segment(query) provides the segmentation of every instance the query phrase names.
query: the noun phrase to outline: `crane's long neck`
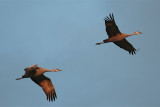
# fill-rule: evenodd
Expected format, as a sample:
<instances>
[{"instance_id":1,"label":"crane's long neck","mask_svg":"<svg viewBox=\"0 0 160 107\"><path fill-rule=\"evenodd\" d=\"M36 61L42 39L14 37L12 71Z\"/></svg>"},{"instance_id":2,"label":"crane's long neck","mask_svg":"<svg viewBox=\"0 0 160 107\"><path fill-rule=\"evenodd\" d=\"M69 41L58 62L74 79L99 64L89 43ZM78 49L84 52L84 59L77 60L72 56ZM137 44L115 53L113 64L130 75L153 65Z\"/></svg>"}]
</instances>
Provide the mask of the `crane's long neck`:
<instances>
[{"instance_id":1,"label":"crane's long neck","mask_svg":"<svg viewBox=\"0 0 160 107\"><path fill-rule=\"evenodd\" d=\"M53 72L51 71L56 72L56 69L50 69L40 68L40 67L36 69L36 75L34 76L38 76L41 75L46 72Z\"/></svg>"},{"instance_id":2,"label":"crane's long neck","mask_svg":"<svg viewBox=\"0 0 160 107\"><path fill-rule=\"evenodd\" d=\"M55 72L58 70L55 69L46 69L46 72L53 72L51 71Z\"/></svg>"},{"instance_id":3,"label":"crane's long neck","mask_svg":"<svg viewBox=\"0 0 160 107\"><path fill-rule=\"evenodd\" d=\"M123 33L124 36L127 37L134 35L136 35L136 33L129 34L125 34Z\"/></svg>"}]
</instances>

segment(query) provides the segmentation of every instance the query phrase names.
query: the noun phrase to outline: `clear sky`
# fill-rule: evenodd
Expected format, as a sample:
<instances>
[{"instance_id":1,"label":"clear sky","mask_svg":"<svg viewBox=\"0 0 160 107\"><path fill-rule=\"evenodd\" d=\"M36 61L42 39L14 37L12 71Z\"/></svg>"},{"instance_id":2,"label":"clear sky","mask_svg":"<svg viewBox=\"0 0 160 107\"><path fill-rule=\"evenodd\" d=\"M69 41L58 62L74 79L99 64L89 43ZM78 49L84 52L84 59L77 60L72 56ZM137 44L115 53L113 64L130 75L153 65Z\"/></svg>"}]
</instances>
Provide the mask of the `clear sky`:
<instances>
[{"instance_id":1,"label":"clear sky","mask_svg":"<svg viewBox=\"0 0 160 107\"><path fill-rule=\"evenodd\" d=\"M160 72L158 67L160 62L160 37L159 33L160 17L160 1L158 0L0 0L0 66L1 70L0 85L0 106L3 107L160 107ZM104 17L114 12L115 20L121 32L129 34L139 30L145 34L141 35L136 35L126 39L137 49L141 49L133 56L111 43L98 46L95 45L96 42L100 42L108 37L105 31ZM15 79L22 76L25 68L34 64L39 64L40 67L48 68L49 69L58 68L63 70L63 72L51 73L44 74L51 79L56 89L58 99L54 102L48 102L42 89L29 79L24 79L17 82Z\"/></svg>"}]
</instances>

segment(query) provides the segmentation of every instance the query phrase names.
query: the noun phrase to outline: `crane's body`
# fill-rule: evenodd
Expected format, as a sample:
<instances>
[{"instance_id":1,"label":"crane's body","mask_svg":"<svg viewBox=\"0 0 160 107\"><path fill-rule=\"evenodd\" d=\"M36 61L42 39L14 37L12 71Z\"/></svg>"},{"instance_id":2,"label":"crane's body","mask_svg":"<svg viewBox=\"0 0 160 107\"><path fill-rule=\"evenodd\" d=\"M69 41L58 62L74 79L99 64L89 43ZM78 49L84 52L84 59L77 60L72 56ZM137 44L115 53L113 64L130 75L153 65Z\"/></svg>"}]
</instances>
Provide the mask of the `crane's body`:
<instances>
[{"instance_id":1,"label":"crane's body","mask_svg":"<svg viewBox=\"0 0 160 107\"><path fill-rule=\"evenodd\" d=\"M51 70L39 67L38 67L37 63L36 65L33 65L24 69L25 70L25 74L21 77L23 78L18 78L15 80L19 80L25 78L31 78L32 82L33 81L41 87L42 87L42 88L45 93L47 97L47 100L52 101L56 99L57 98L55 90L53 85L50 79L50 78L47 77L43 75L45 72L53 72L51 71L55 72L62 71L58 69L53 69Z\"/></svg>"},{"instance_id":2,"label":"crane's body","mask_svg":"<svg viewBox=\"0 0 160 107\"><path fill-rule=\"evenodd\" d=\"M113 14L110 14L110 17L107 16L105 19L106 31L109 37L108 39L103 40L103 42L97 43L95 44L98 45L110 42L112 42L121 48L127 51L131 54L133 54L131 55L135 54L136 50L125 38L130 36L140 34L144 34L140 32L137 32L139 31L132 33L134 34L129 34L121 33L118 27L115 22Z\"/></svg>"},{"instance_id":3,"label":"crane's body","mask_svg":"<svg viewBox=\"0 0 160 107\"><path fill-rule=\"evenodd\" d=\"M116 35L111 37L105 40L104 39L104 43L110 42L114 42L123 40L123 39L127 37L123 34L118 34Z\"/></svg>"}]
</instances>

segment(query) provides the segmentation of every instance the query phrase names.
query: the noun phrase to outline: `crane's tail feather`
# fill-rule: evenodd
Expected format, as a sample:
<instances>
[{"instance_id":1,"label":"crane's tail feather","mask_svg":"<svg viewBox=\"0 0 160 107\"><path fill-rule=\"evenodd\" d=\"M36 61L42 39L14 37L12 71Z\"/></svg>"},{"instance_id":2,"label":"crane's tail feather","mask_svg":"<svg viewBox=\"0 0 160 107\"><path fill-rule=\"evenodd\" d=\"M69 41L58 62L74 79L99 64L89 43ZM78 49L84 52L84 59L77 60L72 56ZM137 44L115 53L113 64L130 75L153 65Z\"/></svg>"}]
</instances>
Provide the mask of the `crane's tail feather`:
<instances>
[{"instance_id":1,"label":"crane's tail feather","mask_svg":"<svg viewBox=\"0 0 160 107\"><path fill-rule=\"evenodd\" d=\"M18 78L15 80L19 80L24 78Z\"/></svg>"}]
</instances>

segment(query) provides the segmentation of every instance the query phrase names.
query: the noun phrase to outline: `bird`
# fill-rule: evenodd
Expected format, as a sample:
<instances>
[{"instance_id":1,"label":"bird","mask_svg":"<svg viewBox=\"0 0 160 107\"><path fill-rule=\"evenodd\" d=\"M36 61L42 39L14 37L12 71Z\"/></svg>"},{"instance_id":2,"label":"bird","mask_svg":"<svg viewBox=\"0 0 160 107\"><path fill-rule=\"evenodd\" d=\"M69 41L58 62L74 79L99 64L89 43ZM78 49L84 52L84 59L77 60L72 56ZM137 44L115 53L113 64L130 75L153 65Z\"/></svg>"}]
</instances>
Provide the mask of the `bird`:
<instances>
[{"instance_id":1,"label":"bird","mask_svg":"<svg viewBox=\"0 0 160 107\"><path fill-rule=\"evenodd\" d=\"M56 72L61 71L63 70L56 69L52 69L52 70L39 67L38 68L38 64L34 64L36 65L32 65L24 69L25 70L25 74L20 78L15 79L18 80L25 78L29 78L41 87L42 87L43 90L46 95L47 99L48 100L53 102L53 101L54 99L54 102L57 97L55 89L50 78L47 77L43 74L46 72L53 72L51 71Z\"/></svg>"},{"instance_id":2,"label":"bird","mask_svg":"<svg viewBox=\"0 0 160 107\"><path fill-rule=\"evenodd\" d=\"M108 36L109 36L109 38L104 40L103 41L103 42L96 43L96 45L100 45L105 43L112 42L116 45L125 50L129 52L129 54L136 54L137 49L136 49L132 46L133 45L129 43L125 38L133 35L144 34L141 32L137 31L131 34L129 34L121 33L117 25L116 26L116 22L115 22L113 13L111 14L108 15L110 16L106 16L104 20L105 20L106 31Z\"/></svg>"}]
</instances>

